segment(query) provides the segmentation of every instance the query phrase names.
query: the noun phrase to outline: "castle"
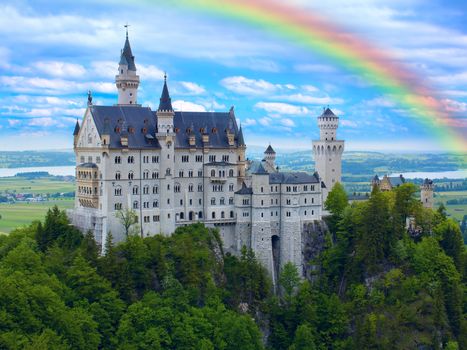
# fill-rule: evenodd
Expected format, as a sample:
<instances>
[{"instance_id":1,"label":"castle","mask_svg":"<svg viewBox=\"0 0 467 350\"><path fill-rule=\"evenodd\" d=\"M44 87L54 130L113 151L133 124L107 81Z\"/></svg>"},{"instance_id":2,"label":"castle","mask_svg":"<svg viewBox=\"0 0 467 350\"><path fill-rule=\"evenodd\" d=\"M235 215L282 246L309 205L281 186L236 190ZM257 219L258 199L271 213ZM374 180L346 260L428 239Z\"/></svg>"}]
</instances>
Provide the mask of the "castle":
<instances>
[{"instance_id":1,"label":"castle","mask_svg":"<svg viewBox=\"0 0 467 350\"><path fill-rule=\"evenodd\" d=\"M233 108L226 112L190 112L174 111L165 76L158 110L154 111L138 104L138 88L140 81L127 34L115 81L118 91L118 103L113 106L93 105L90 95L81 126L77 121L74 132L74 150L76 157L76 191L75 208L68 213L72 223L84 232L91 230L102 249L109 231L117 242L125 239L125 229L116 214L126 209L134 210L139 234L145 236L159 234L170 235L177 227L197 222L218 228L226 251L238 254L243 246L251 248L276 281L279 269L287 262L292 262L302 274L302 231L306 225L322 218L324 201L330 189L341 178L341 158L345 142L335 138L339 119L328 107L318 119L320 139L312 142L317 172L311 175L303 172L280 172L275 164L276 153L271 146L267 148L262 162L249 162L245 157L246 145L241 127L238 126Z\"/></svg>"}]
</instances>

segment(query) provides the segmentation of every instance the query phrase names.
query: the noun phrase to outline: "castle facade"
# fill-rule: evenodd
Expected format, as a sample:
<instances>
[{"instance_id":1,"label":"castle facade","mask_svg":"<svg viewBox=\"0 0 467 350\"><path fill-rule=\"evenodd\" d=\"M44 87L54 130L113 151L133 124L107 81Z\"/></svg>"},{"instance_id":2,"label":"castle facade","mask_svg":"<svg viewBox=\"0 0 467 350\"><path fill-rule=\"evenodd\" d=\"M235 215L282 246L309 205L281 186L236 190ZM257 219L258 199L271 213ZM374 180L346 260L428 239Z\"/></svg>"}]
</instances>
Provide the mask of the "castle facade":
<instances>
[{"instance_id":1,"label":"castle facade","mask_svg":"<svg viewBox=\"0 0 467 350\"><path fill-rule=\"evenodd\" d=\"M312 142L318 171L312 174L301 172L280 172L275 164L276 153L270 145L266 150L263 162L250 162L245 159L246 145L241 127L238 126L233 108L226 112L188 112L174 111L165 76L158 110L154 111L138 104L137 96L140 79L136 72L135 61L127 34L116 77L118 104L111 106L93 105L91 96L81 124L77 122L74 131L74 150L76 157L76 200L74 209L68 212L72 223L84 232L91 230L102 250L109 231L116 241L124 240L126 232L117 214L129 209L136 215L137 233L144 237L158 234L171 235L177 227L197 222L218 228L226 251L238 254L244 246L253 250L259 260L270 272L274 282L282 265L290 261L303 271L302 236L305 225L322 219L324 198L335 183L341 180L341 156L345 142L336 140L336 131L339 119L328 107L318 119L321 135L320 140Z\"/></svg>"}]
</instances>

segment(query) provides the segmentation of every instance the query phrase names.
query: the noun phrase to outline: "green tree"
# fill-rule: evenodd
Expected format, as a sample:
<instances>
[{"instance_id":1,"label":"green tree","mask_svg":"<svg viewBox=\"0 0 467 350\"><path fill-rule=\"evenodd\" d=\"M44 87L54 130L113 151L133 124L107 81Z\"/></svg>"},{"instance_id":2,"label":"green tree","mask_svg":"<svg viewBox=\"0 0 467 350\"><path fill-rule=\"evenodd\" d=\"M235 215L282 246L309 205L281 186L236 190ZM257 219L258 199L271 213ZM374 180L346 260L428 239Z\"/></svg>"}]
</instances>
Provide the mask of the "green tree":
<instances>
[{"instance_id":1,"label":"green tree","mask_svg":"<svg viewBox=\"0 0 467 350\"><path fill-rule=\"evenodd\" d=\"M465 254L465 248L461 233L459 226L456 222L451 219L448 219L435 227L434 232L440 241L440 245L448 256L452 257L456 266L457 270L461 273L463 273L463 254Z\"/></svg>"},{"instance_id":2,"label":"green tree","mask_svg":"<svg viewBox=\"0 0 467 350\"><path fill-rule=\"evenodd\" d=\"M284 292L284 296L286 300L290 302L292 298L294 291L297 289L300 279L296 266L291 262L287 262L283 267L278 280L279 284L282 288Z\"/></svg>"},{"instance_id":3,"label":"green tree","mask_svg":"<svg viewBox=\"0 0 467 350\"><path fill-rule=\"evenodd\" d=\"M293 343L289 348L289 350L316 350L317 348L315 344L315 341L312 328L307 324L302 324L296 330L294 339Z\"/></svg>"},{"instance_id":4,"label":"green tree","mask_svg":"<svg viewBox=\"0 0 467 350\"><path fill-rule=\"evenodd\" d=\"M343 213L345 208L348 204L348 198L344 188L341 183L337 182L329 193L325 202L325 209L329 211L332 215L328 220L329 227L332 233L335 234L337 229L337 225Z\"/></svg>"},{"instance_id":5,"label":"green tree","mask_svg":"<svg viewBox=\"0 0 467 350\"><path fill-rule=\"evenodd\" d=\"M135 231L135 230L131 228L135 228L137 223L137 215L135 211L131 209L127 208L116 211L115 215L124 229L125 235L127 237Z\"/></svg>"}]
</instances>

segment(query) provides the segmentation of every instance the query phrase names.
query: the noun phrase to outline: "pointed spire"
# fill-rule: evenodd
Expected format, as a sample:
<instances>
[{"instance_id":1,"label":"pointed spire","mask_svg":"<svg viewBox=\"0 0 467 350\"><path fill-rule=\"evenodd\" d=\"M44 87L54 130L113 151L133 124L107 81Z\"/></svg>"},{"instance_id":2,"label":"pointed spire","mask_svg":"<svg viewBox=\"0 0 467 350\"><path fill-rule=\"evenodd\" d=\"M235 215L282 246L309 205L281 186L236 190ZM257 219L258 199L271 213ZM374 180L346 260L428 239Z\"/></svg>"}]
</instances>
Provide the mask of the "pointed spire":
<instances>
[{"instance_id":1,"label":"pointed spire","mask_svg":"<svg viewBox=\"0 0 467 350\"><path fill-rule=\"evenodd\" d=\"M77 136L80 130L80 126L78 120L77 118L73 134L75 136Z\"/></svg>"},{"instance_id":2,"label":"pointed spire","mask_svg":"<svg viewBox=\"0 0 467 350\"><path fill-rule=\"evenodd\" d=\"M238 141L238 146L246 146L244 140L242 129L242 128L241 124L238 132L238 136L237 143Z\"/></svg>"},{"instance_id":3,"label":"pointed spire","mask_svg":"<svg viewBox=\"0 0 467 350\"><path fill-rule=\"evenodd\" d=\"M122 51L119 65L126 65L128 66L128 70L135 71L136 71L136 68L134 58L135 58L132 53L128 35L128 26L130 25L125 25L126 31L126 38L123 50Z\"/></svg>"},{"instance_id":4,"label":"pointed spire","mask_svg":"<svg viewBox=\"0 0 467 350\"><path fill-rule=\"evenodd\" d=\"M159 108L157 109L160 111L173 111L173 108L171 103L171 99L169 93L167 85L167 76L168 75L164 74L164 84L160 100Z\"/></svg>"},{"instance_id":5,"label":"pointed spire","mask_svg":"<svg viewBox=\"0 0 467 350\"><path fill-rule=\"evenodd\" d=\"M263 153L266 154L274 154L276 153L270 144L269 145L265 152Z\"/></svg>"}]
</instances>

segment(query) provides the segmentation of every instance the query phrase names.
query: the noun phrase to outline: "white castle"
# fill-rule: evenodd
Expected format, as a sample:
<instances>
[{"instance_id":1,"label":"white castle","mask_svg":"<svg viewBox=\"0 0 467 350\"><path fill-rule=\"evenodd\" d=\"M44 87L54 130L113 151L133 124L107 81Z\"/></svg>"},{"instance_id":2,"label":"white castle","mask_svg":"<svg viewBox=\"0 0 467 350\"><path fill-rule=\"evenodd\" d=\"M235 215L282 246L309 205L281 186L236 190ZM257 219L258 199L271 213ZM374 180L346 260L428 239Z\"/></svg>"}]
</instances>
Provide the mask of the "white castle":
<instances>
[{"instance_id":1,"label":"white castle","mask_svg":"<svg viewBox=\"0 0 467 350\"><path fill-rule=\"evenodd\" d=\"M328 192L341 177L341 157L344 147L344 141L335 140L339 119L328 107L318 119L321 140L312 141L317 171L312 175L302 172L280 172L274 163L276 154L271 146L266 149L264 161L248 162L245 157L246 146L241 128L237 124L233 107L227 112L174 112L165 76L158 110L154 111L138 104L137 95L140 82L127 34L116 77L118 92L118 104L111 106L93 106L91 96L81 125L77 122L74 132L74 149L76 156L76 197L75 208L68 212L72 223L84 232L91 230L103 250L107 234L111 232L116 241L125 240L125 229L116 215L121 209L130 209L136 212L138 232L142 237L159 234L171 235L177 227L199 222L218 228L226 251L238 254L244 246L253 250L258 258L270 272L274 282L281 266L290 261L303 273L302 234L306 225L321 219L323 214L323 204Z\"/></svg>"}]
</instances>

